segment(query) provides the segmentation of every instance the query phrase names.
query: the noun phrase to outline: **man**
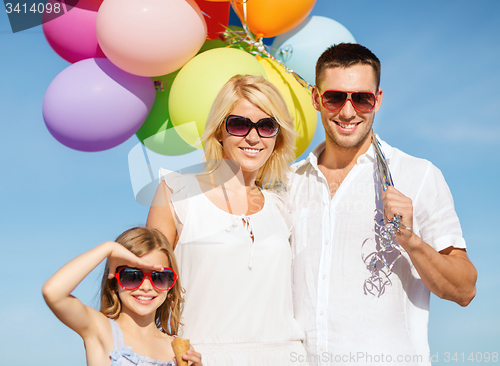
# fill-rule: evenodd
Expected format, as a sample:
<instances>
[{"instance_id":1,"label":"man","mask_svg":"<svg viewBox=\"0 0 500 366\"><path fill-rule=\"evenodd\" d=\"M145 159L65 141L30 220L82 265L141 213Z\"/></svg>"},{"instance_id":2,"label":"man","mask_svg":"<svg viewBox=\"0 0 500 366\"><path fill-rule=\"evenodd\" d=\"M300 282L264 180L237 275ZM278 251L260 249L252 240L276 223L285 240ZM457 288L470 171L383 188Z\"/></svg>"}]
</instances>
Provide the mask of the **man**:
<instances>
[{"instance_id":1,"label":"man","mask_svg":"<svg viewBox=\"0 0 500 366\"><path fill-rule=\"evenodd\" d=\"M372 141L372 123L384 97L380 85L380 61L369 49L357 44L340 44L326 50L318 60L316 70L316 84L312 91L313 106L320 112L326 138L306 159L294 165L290 181L289 204L295 219L292 231L294 309L296 317L306 330L306 344L312 363L321 365L340 364L371 365L375 364L430 365L427 331L430 292L466 307L475 295L476 270L467 257L464 241L451 194L440 171L428 161L412 157L381 141L381 145L395 186L383 191ZM394 220L395 215L401 215L401 225L395 235L395 248L386 248L380 236L381 225Z\"/></svg>"}]
</instances>

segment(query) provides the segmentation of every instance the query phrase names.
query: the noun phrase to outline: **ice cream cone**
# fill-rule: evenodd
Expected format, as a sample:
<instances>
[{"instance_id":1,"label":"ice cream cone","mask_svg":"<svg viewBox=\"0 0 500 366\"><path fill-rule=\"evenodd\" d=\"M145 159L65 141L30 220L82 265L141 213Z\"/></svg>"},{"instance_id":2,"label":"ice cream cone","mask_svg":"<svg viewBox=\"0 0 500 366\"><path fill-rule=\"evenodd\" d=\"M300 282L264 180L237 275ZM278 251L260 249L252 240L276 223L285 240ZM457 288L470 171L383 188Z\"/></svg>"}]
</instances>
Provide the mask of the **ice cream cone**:
<instances>
[{"instance_id":1,"label":"ice cream cone","mask_svg":"<svg viewBox=\"0 0 500 366\"><path fill-rule=\"evenodd\" d=\"M172 342L172 347L174 351L178 366L187 366L188 362L182 359L182 357L187 351L190 347L190 343L188 339L184 339L179 337L175 337Z\"/></svg>"}]
</instances>

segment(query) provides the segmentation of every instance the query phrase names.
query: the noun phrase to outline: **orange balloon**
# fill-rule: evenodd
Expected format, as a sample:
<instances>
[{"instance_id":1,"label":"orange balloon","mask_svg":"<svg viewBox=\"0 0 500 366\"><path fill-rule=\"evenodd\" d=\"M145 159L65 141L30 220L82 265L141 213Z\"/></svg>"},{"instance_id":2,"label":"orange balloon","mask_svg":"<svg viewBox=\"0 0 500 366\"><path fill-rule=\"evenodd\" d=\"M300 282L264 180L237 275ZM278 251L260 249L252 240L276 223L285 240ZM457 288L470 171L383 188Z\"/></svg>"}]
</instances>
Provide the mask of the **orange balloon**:
<instances>
[{"instance_id":1,"label":"orange balloon","mask_svg":"<svg viewBox=\"0 0 500 366\"><path fill-rule=\"evenodd\" d=\"M296 27L309 15L315 4L316 0L246 0L246 22L248 27L258 38L262 37L269 38L284 33ZM242 1L234 1L235 10L241 21L245 21Z\"/></svg>"}]
</instances>

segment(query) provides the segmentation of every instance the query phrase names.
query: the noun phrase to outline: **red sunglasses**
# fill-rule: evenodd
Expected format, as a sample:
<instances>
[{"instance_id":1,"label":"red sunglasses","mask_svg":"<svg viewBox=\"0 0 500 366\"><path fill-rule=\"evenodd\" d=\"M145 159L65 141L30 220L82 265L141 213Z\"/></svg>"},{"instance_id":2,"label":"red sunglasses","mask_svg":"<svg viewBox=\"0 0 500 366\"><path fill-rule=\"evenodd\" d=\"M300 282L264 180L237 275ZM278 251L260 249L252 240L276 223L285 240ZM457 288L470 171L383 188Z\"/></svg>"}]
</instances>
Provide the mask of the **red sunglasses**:
<instances>
[{"instance_id":1,"label":"red sunglasses","mask_svg":"<svg viewBox=\"0 0 500 366\"><path fill-rule=\"evenodd\" d=\"M148 278L155 289L159 291L166 291L171 289L174 285L178 277L173 269L166 267L161 271L154 271L146 272L141 269L124 266L119 266L115 274L115 277L122 288L126 290L135 290L141 286L146 278Z\"/></svg>"},{"instance_id":2,"label":"red sunglasses","mask_svg":"<svg viewBox=\"0 0 500 366\"><path fill-rule=\"evenodd\" d=\"M333 111L341 109L345 105L348 100L351 101L352 106L358 111L364 113L369 112L374 109L377 100L376 96L372 92L364 91L361 92L357 91L349 91L331 90L327 90L321 95L321 99L323 107L328 110Z\"/></svg>"}]
</instances>

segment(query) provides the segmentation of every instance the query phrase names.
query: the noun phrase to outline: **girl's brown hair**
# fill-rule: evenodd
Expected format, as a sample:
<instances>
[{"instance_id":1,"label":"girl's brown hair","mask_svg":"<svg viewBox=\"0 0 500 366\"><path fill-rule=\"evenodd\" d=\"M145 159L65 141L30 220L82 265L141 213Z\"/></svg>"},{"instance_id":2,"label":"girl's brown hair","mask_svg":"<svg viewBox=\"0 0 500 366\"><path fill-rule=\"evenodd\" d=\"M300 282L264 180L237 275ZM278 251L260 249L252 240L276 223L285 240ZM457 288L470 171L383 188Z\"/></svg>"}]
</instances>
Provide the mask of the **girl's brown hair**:
<instances>
[{"instance_id":1,"label":"girl's brown hair","mask_svg":"<svg viewBox=\"0 0 500 366\"><path fill-rule=\"evenodd\" d=\"M125 231L115 240L140 258L153 250L161 250L167 257L171 268L177 273L179 273L172 247L164 235L159 230L140 227L136 227ZM162 331L170 335L177 334L180 323L181 303L184 301L181 296L181 285L179 277L171 290L169 290L165 301L156 311L155 319L157 327ZM100 311L109 318L117 319L122 309L122 305L118 295L117 282L116 278L108 279L109 269L109 265L107 261L101 284L101 297Z\"/></svg>"}]
</instances>

